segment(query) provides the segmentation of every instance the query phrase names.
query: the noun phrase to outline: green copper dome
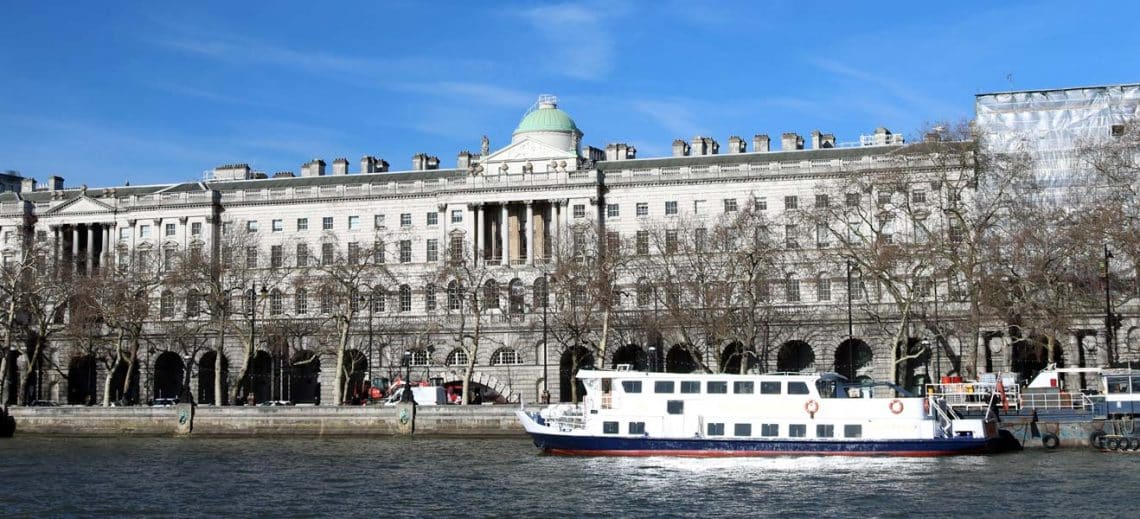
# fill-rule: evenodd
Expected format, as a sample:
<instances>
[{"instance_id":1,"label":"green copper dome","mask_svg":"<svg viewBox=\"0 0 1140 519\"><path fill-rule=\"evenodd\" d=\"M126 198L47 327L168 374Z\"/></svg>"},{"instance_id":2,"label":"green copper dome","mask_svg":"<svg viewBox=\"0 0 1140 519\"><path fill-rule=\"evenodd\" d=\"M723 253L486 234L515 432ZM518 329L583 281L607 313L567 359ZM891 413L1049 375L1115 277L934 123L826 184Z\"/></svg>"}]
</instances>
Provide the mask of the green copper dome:
<instances>
[{"instance_id":1,"label":"green copper dome","mask_svg":"<svg viewBox=\"0 0 1140 519\"><path fill-rule=\"evenodd\" d=\"M513 134L528 132L548 131L573 133L579 131L577 126L567 113L557 108L554 102L539 102L538 108L528 113L520 122Z\"/></svg>"}]
</instances>

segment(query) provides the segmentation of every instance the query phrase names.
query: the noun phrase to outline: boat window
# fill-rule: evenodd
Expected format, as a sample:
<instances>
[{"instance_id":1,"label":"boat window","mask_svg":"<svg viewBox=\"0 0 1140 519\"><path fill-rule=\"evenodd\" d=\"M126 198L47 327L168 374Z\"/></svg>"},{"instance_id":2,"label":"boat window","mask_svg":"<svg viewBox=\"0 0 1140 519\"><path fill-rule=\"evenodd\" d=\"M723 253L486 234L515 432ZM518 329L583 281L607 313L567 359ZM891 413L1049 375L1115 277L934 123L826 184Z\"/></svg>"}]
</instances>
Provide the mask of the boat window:
<instances>
[{"instance_id":1,"label":"boat window","mask_svg":"<svg viewBox=\"0 0 1140 519\"><path fill-rule=\"evenodd\" d=\"M779 435L779 424L761 424L761 436L768 437L774 437Z\"/></svg>"},{"instance_id":2,"label":"boat window","mask_svg":"<svg viewBox=\"0 0 1140 519\"><path fill-rule=\"evenodd\" d=\"M844 437L849 438L862 438L862 425L858 424L853 425L844 425Z\"/></svg>"},{"instance_id":3,"label":"boat window","mask_svg":"<svg viewBox=\"0 0 1140 519\"><path fill-rule=\"evenodd\" d=\"M1129 380L1124 377L1111 377L1107 379L1107 392L1111 394L1129 393Z\"/></svg>"},{"instance_id":4,"label":"boat window","mask_svg":"<svg viewBox=\"0 0 1140 519\"><path fill-rule=\"evenodd\" d=\"M645 422L630 422L628 425L628 434L645 434Z\"/></svg>"},{"instance_id":5,"label":"boat window","mask_svg":"<svg viewBox=\"0 0 1140 519\"><path fill-rule=\"evenodd\" d=\"M724 436L724 423L708 423L707 426L707 434L710 436Z\"/></svg>"},{"instance_id":6,"label":"boat window","mask_svg":"<svg viewBox=\"0 0 1140 519\"><path fill-rule=\"evenodd\" d=\"M826 424L817 424L816 431L816 438L829 438L834 437L834 425Z\"/></svg>"},{"instance_id":7,"label":"boat window","mask_svg":"<svg viewBox=\"0 0 1140 519\"><path fill-rule=\"evenodd\" d=\"M733 392L736 394L750 394L754 393L754 382L750 381L736 381L733 385Z\"/></svg>"},{"instance_id":8,"label":"boat window","mask_svg":"<svg viewBox=\"0 0 1140 519\"><path fill-rule=\"evenodd\" d=\"M821 380L816 381L817 391L821 398L835 398L837 395L837 385L836 381Z\"/></svg>"},{"instance_id":9,"label":"boat window","mask_svg":"<svg viewBox=\"0 0 1140 519\"><path fill-rule=\"evenodd\" d=\"M1140 393L1140 377L1134 377L1131 382L1132 388L1132 392L1136 393Z\"/></svg>"},{"instance_id":10,"label":"boat window","mask_svg":"<svg viewBox=\"0 0 1140 519\"><path fill-rule=\"evenodd\" d=\"M677 414L683 414L684 406L684 402L680 400L668 400L667 403L667 413L676 415Z\"/></svg>"},{"instance_id":11,"label":"boat window","mask_svg":"<svg viewBox=\"0 0 1140 519\"><path fill-rule=\"evenodd\" d=\"M622 381L622 385L623 389L626 393L641 393L642 389L642 385L641 381Z\"/></svg>"},{"instance_id":12,"label":"boat window","mask_svg":"<svg viewBox=\"0 0 1140 519\"><path fill-rule=\"evenodd\" d=\"M604 421L603 424L603 434L618 434L619 430L619 423L615 421Z\"/></svg>"},{"instance_id":13,"label":"boat window","mask_svg":"<svg viewBox=\"0 0 1140 519\"><path fill-rule=\"evenodd\" d=\"M739 423L734 425L734 436L751 436L752 432L751 425L752 424L746 423L741 424Z\"/></svg>"},{"instance_id":14,"label":"boat window","mask_svg":"<svg viewBox=\"0 0 1140 519\"><path fill-rule=\"evenodd\" d=\"M789 424L789 436L795 438L799 438L806 437L806 424Z\"/></svg>"},{"instance_id":15,"label":"boat window","mask_svg":"<svg viewBox=\"0 0 1140 519\"><path fill-rule=\"evenodd\" d=\"M680 388L681 393L686 394L693 394L700 393L700 381L681 381Z\"/></svg>"},{"instance_id":16,"label":"boat window","mask_svg":"<svg viewBox=\"0 0 1140 519\"><path fill-rule=\"evenodd\" d=\"M781 382L775 381L761 381L761 394L781 394Z\"/></svg>"},{"instance_id":17,"label":"boat window","mask_svg":"<svg viewBox=\"0 0 1140 519\"><path fill-rule=\"evenodd\" d=\"M714 394L727 394L727 381L708 381L707 384L707 393Z\"/></svg>"},{"instance_id":18,"label":"boat window","mask_svg":"<svg viewBox=\"0 0 1140 519\"><path fill-rule=\"evenodd\" d=\"M656 381L654 385L654 393L674 393L674 381Z\"/></svg>"},{"instance_id":19,"label":"boat window","mask_svg":"<svg viewBox=\"0 0 1140 519\"><path fill-rule=\"evenodd\" d=\"M798 395L809 394L809 392L807 384L803 382L788 382L788 394Z\"/></svg>"}]
</instances>

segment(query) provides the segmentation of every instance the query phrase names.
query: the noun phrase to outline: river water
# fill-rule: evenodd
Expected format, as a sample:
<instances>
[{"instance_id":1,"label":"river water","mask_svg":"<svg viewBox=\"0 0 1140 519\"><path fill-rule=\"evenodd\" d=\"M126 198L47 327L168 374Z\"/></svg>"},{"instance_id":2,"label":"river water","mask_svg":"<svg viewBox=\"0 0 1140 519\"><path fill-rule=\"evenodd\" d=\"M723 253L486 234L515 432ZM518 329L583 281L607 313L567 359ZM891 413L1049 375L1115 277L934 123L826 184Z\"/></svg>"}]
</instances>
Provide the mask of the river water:
<instances>
[{"instance_id":1,"label":"river water","mask_svg":"<svg viewBox=\"0 0 1140 519\"><path fill-rule=\"evenodd\" d=\"M1104 454L1082 449L1051 451L1036 450L998 456L925 459L786 457L733 459L637 458L574 458L540 455L527 439L379 438L261 438L255 439L18 437L0 441L0 517L79 516L202 516L519 517L551 516L570 517L766 517L912 517L922 514L937 517L1137 517L1140 502L1140 455Z\"/></svg>"}]
</instances>

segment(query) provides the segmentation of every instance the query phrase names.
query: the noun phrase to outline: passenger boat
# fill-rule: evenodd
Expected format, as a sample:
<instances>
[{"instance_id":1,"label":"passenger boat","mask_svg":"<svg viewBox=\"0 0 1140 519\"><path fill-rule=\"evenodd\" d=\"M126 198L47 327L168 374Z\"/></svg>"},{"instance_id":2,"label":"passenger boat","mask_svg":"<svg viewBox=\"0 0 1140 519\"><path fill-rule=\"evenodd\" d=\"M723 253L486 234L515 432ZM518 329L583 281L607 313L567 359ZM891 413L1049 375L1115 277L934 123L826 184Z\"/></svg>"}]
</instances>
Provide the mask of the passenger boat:
<instances>
[{"instance_id":1,"label":"passenger boat","mask_svg":"<svg viewBox=\"0 0 1140 519\"><path fill-rule=\"evenodd\" d=\"M882 383L877 387L850 383L839 374L765 374L761 375L642 373L621 365L617 371L580 370L577 377L587 390L581 404L555 404L540 410L519 409L518 417L538 448L550 454L645 456L659 455L711 456L834 455L936 456L994 453L1021 447L1009 434L1002 434L992 418L960 418L942 399L913 397L897 386ZM880 397L890 391L891 398Z\"/></svg>"}]
</instances>

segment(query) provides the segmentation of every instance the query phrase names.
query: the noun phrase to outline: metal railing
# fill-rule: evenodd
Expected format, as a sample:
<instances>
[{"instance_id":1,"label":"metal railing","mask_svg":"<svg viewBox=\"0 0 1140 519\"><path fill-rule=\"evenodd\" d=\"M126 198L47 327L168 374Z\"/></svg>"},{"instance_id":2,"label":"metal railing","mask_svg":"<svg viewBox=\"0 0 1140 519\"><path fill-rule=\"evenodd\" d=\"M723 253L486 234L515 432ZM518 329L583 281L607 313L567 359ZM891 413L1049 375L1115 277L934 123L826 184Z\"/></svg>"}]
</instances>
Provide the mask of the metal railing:
<instances>
[{"instance_id":1,"label":"metal railing","mask_svg":"<svg viewBox=\"0 0 1140 519\"><path fill-rule=\"evenodd\" d=\"M993 404L1007 406L1011 409L1048 409L1091 410L1094 404L1093 399L1086 394L1061 391L1043 392L1023 392L1021 386L1013 385L999 387L997 383L975 382L966 382L962 383L930 384L926 386L927 394L943 398L950 407L962 410L985 410Z\"/></svg>"}]
</instances>

